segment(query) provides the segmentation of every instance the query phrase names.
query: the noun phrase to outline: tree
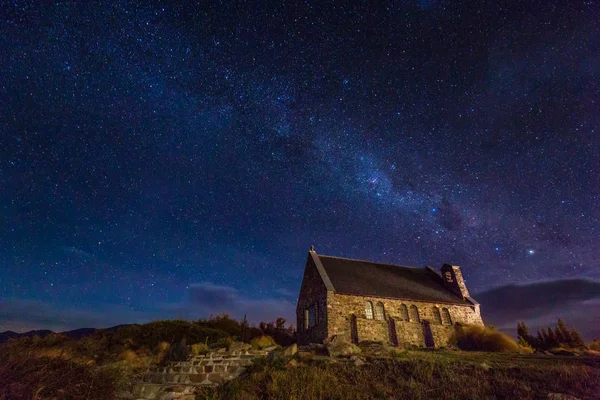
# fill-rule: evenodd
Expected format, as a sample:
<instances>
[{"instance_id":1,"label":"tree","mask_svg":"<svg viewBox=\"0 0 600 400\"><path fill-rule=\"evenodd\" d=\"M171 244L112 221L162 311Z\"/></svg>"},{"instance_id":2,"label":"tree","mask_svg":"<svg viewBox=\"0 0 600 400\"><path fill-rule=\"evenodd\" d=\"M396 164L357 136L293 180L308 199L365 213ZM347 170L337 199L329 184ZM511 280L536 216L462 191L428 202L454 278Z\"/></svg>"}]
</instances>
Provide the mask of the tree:
<instances>
[{"instance_id":1,"label":"tree","mask_svg":"<svg viewBox=\"0 0 600 400\"><path fill-rule=\"evenodd\" d=\"M562 343L564 343L570 347L573 347L573 339L570 332L563 321L559 317L557 326L556 330L560 332L561 338L563 340Z\"/></svg>"},{"instance_id":2,"label":"tree","mask_svg":"<svg viewBox=\"0 0 600 400\"><path fill-rule=\"evenodd\" d=\"M554 330L550 327L548 327L548 346L549 348L553 348L559 346L559 341Z\"/></svg>"},{"instance_id":3,"label":"tree","mask_svg":"<svg viewBox=\"0 0 600 400\"><path fill-rule=\"evenodd\" d=\"M518 340L519 343L524 346L529 346L534 348L538 348L539 344L539 340L537 340L534 336L530 334L529 329L524 322L519 322L517 326Z\"/></svg>"},{"instance_id":4,"label":"tree","mask_svg":"<svg viewBox=\"0 0 600 400\"><path fill-rule=\"evenodd\" d=\"M544 337L540 331L537 331L537 345L536 349L541 350L545 348L545 342Z\"/></svg>"},{"instance_id":5,"label":"tree","mask_svg":"<svg viewBox=\"0 0 600 400\"><path fill-rule=\"evenodd\" d=\"M529 336L529 332L528 328L524 322L518 322L517 327L517 333L518 337L526 338Z\"/></svg>"},{"instance_id":6,"label":"tree","mask_svg":"<svg viewBox=\"0 0 600 400\"><path fill-rule=\"evenodd\" d=\"M572 340L571 348L572 347L576 348L579 347L585 347L585 343L578 332L574 328L570 333Z\"/></svg>"},{"instance_id":7,"label":"tree","mask_svg":"<svg viewBox=\"0 0 600 400\"><path fill-rule=\"evenodd\" d=\"M276 319L275 328L279 330L283 330L285 329L285 325L286 321L285 318L280 317Z\"/></svg>"}]
</instances>

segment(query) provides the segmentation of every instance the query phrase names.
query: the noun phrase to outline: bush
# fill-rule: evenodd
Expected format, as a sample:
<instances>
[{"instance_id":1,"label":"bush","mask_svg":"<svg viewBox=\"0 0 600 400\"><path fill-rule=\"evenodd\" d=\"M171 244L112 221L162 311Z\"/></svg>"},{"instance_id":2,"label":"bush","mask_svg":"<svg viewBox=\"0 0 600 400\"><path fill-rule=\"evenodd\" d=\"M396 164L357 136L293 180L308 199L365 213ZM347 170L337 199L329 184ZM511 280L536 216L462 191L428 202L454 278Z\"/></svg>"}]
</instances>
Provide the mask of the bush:
<instances>
[{"instance_id":1,"label":"bush","mask_svg":"<svg viewBox=\"0 0 600 400\"><path fill-rule=\"evenodd\" d=\"M588 348L591 350L596 351L600 351L600 340L596 338L589 344Z\"/></svg>"},{"instance_id":2,"label":"bush","mask_svg":"<svg viewBox=\"0 0 600 400\"><path fill-rule=\"evenodd\" d=\"M204 343L196 343L198 344L193 344L191 347L191 351L192 355L197 356L201 354L206 354L208 351L209 347Z\"/></svg>"},{"instance_id":3,"label":"bush","mask_svg":"<svg viewBox=\"0 0 600 400\"><path fill-rule=\"evenodd\" d=\"M180 320L170 320L168 321L156 321L141 325L133 325L121 328L118 333L118 337L122 340L129 339L138 346L151 349L156 347L160 342L177 343L186 338L188 342L195 343L208 341L210 343L214 342L229 335L224 331L201 326L196 323Z\"/></svg>"},{"instance_id":4,"label":"bush","mask_svg":"<svg viewBox=\"0 0 600 400\"><path fill-rule=\"evenodd\" d=\"M519 347L515 341L505 334L500 332L494 328L472 325L457 326L451 339L451 343L455 345L461 350L472 351L505 352L519 352Z\"/></svg>"},{"instance_id":5,"label":"bush","mask_svg":"<svg viewBox=\"0 0 600 400\"><path fill-rule=\"evenodd\" d=\"M276 345L276 343L272 337L268 336L261 336L251 340L251 344L253 349L262 349Z\"/></svg>"},{"instance_id":6,"label":"bush","mask_svg":"<svg viewBox=\"0 0 600 400\"><path fill-rule=\"evenodd\" d=\"M183 361L187 360L190 354L190 351L186 345L185 338L180 343L176 343L171 346L168 351L166 358L163 359L163 361Z\"/></svg>"},{"instance_id":7,"label":"bush","mask_svg":"<svg viewBox=\"0 0 600 400\"><path fill-rule=\"evenodd\" d=\"M226 337L218 340L210 345L209 347L215 349L224 348L229 349L229 348L234 341L234 339L230 337Z\"/></svg>"}]
</instances>

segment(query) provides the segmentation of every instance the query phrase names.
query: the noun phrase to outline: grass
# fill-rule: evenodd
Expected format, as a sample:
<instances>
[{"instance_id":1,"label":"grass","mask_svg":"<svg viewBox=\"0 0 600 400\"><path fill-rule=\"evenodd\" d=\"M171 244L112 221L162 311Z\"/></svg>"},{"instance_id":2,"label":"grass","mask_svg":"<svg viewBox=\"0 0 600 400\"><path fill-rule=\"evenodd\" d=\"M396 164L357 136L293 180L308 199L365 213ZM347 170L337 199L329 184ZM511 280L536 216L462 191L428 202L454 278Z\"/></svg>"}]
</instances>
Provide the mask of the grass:
<instances>
[{"instance_id":1,"label":"grass","mask_svg":"<svg viewBox=\"0 0 600 400\"><path fill-rule=\"evenodd\" d=\"M262 359L254 364L247 375L219 387L203 389L197 399L269 399L302 400L332 399L546 399L549 393L569 394L581 399L600 399L600 353L596 350L578 351L576 356L528 354L513 352L515 343L504 346L505 338L492 331L479 332L466 329L463 333L469 350L484 348L506 352L399 350L385 353L387 357L366 356L367 364L357 367L341 358L330 362L316 360L295 359L298 366L289 366L284 358ZM58 334L40 338L33 337L14 340L0 346L0 399L85 399L96 400L115 399L118 391L127 387L132 377L139 376L149 366L159 364L169 357L174 347L181 346L180 340L185 337L193 353L203 353L214 347L225 347L231 341L224 330L218 329L232 322L222 317L210 326L195 327L184 321L159 322L133 326L114 333L102 332L77 340ZM271 337L255 337L254 347L263 348L276 344Z\"/></svg>"},{"instance_id":2,"label":"grass","mask_svg":"<svg viewBox=\"0 0 600 400\"><path fill-rule=\"evenodd\" d=\"M454 331L451 342L462 350L473 351L504 352L520 352L519 345L511 338L507 335L491 327L487 327L475 325L460 326Z\"/></svg>"},{"instance_id":3,"label":"grass","mask_svg":"<svg viewBox=\"0 0 600 400\"><path fill-rule=\"evenodd\" d=\"M364 399L546 399L549 393L571 394L581 399L600 399L600 359L595 357L576 357L538 356L507 353L495 353L440 351L409 351L402 354L397 354L391 359L375 359L360 367L356 367L350 363L327 363L311 362L295 367L282 368L278 365L254 370L251 374L217 388L206 390L198 397L204 399L272 399L277 400Z\"/></svg>"}]
</instances>

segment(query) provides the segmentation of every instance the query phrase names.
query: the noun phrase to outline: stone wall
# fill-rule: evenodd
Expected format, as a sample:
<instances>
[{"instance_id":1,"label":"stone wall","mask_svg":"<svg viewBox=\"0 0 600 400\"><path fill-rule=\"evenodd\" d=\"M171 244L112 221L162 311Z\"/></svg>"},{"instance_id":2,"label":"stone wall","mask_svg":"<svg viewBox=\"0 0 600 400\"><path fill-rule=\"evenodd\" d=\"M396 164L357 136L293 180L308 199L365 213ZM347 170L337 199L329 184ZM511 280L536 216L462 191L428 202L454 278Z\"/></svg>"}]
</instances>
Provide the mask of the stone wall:
<instances>
[{"instance_id":1,"label":"stone wall","mask_svg":"<svg viewBox=\"0 0 600 400\"><path fill-rule=\"evenodd\" d=\"M305 345L311 343L321 343L327 336L327 332L328 310L326 304L327 294L327 290L312 259L309 255L305 269L296 311L297 317L297 332L296 334L298 345ZM305 326L305 310L312 305L316 306L316 326L306 329Z\"/></svg>"},{"instance_id":2,"label":"stone wall","mask_svg":"<svg viewBox=\"0 0 600 400\"><path fill-rule=\"evenodd\" d=\"M327 296L327 319L328 336L339 335L350 341L352 340L351 332L352 328L351 321L352 314L356 315L356 321L359 341L366 340L376 340L391 343L387 321L390 317L394 319L399 344L410 344L420 346L425 346L423 328L421 321L403 321L401 317L400 308L403 303L409 308L414 305L418 308L420 320L425 320L429 321L434 342L436 347L445 346L453 331L452 324L457 323L483 325L478 307L466 305L421 302L406 300L371 297L363 297L346 295L329 292ZM378 301L383 303L385 310L385 321L366 319L365 306L366 301L371 301L375 307ZM434 306L441 310L447 307L452 321L444 325L437 323L434 314Z\"/></svg>"},{"instance_id":3,"label":"stone wall","mask_svg":"<svg viewBox=\"0 0 600 400\"><path fill-rule=\"evenodd\" d=\"M389 336L388 324L387 321L373 320L369 320L363 317L357 317L356 321L357 323L358 340L361 341L367 340L370 341L381 341L381 338Z\"/></svg>"},{"instance_id":4,"label":"stone wall","mask_svg":"<svg viewBox=\"0 0 600 400\"><path fill-rule=\"evenodd\" d=\"M146 373L142 375L139 381L133 383L130 391L121 392L116 398L120 399L157 400L196 400L196 391L198 387L217 385L236 378L242 374L255 359L267 356L268 352L261 350L239 351L227 352L223 350L193 357L186 361L173 361L164 366L155 366L148 369Z\"/></svg>"}]
</instances>

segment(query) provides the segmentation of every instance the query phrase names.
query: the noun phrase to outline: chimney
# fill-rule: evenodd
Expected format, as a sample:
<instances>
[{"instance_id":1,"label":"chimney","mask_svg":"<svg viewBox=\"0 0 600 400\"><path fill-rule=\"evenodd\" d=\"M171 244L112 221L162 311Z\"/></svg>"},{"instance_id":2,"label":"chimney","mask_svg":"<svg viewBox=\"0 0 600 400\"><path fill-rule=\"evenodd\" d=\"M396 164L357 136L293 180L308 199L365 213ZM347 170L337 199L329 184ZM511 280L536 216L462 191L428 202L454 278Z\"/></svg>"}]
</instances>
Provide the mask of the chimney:
<instances>
[{"instance_id":1,"label":"chimney","mask_svg":"<svg viewBox=\"0 0 600 400\"><path fill-rule=\"evenodd\" d=\"M461 271L459 266L455 266L447 264L444 264L441 269L443 279L446 286L455 293L459 296L464 299L470 296L469 292L464 282Z\"/></svg>"}]
</instances>

